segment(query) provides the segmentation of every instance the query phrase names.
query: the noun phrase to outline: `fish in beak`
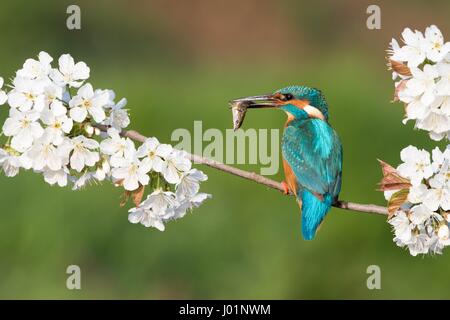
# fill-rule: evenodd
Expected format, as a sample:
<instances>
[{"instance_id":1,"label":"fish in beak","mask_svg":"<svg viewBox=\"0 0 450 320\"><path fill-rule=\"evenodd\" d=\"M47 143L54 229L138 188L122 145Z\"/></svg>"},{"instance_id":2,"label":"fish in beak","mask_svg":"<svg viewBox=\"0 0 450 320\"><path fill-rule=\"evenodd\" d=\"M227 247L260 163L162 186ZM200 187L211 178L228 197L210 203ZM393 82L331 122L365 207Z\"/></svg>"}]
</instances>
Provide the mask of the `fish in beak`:
<instances>
[{"instance_id":1,"label":"fish in beak","mask_svg":"<svg viewBox=\"0 0 450 320\"><path fill-rule=\"evenodd\" d=\"M230 101L229 104L232 111L233 119L233 130L235 131L240 128L244 120L247 109L254 108L277 108L279 100L277 96L272 94L267 95L252 96L248 97L235 99Z\"/></svg>"}]
</instances>

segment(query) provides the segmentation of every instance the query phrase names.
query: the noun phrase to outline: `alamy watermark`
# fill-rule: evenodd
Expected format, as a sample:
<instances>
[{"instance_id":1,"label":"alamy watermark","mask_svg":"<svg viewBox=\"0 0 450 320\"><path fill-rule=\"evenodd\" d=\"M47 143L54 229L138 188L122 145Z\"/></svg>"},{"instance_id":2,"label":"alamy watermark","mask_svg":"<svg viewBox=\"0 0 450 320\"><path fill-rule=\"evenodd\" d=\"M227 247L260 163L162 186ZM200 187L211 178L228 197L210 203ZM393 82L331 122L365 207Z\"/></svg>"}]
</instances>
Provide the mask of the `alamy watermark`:
<instances>
[{"instance_id":1,"label":"alamy watermark","mask_svg":"<svg viewBox=\"0 0 450 320\"><path fill-rule=\"evenodd\" d=\"M367 6L366 13L369 14L369 15L366 21L366 25L369 30L377 30L381 29L381 8L377 5L372 5L374 4Z\"/></svg>"},{"instance_id":2,"label":"alamy watermark","mask_svg":"<svg viewBox=\"0 0 450 320\"><path fill-rule=\"evenodd\" d=\"M203 131L203 126L202 121L194 121L192 134L188 129L184 128L175 129L172 133L171 137L171 141L175 148L182 150L228 164L261 164L260 175L272 175L277 173L280 167L279 163L280 149L280 133L279 129L255 129L251 128L246 130L240 129L233 131L233 129L226 129L225 132L215 128L210 128Z\"/></svg>"},{"instance_id":3,"label":"alamy watermark","mask_svg":"<svg viewBox=\"0 0 450 320\"><path fill-rule=\"evenodd\" d=\"M381 288L381 268L377 265L369 265L366 270L366 273L370 276L367 278L366 285L369 290L373 290L375 289L380 290Z\"/></svg>"},{"instance_id":4,"label":"alamy watermark","mask_svg":"<svg viewBox=\"0 0 450 320\"><path fill-rule=\"evenodd\" d=\"M80 30L81 28L81 10L79 6L77 5L69 5L66 10L66 13L70 15L66 18L66 25L69 30Z\"/></svg>"},{"instance_id":5,"label":"alamy watermark","mask_svg":"<svg viewBox=\"0 0 450 320\"><path fill-rule=\"evenodd\" d=\"M66 285L67 289L72 290L80 290L81 288L81 270L79 266L77 265L69 265L66 270L66 274L70 275L66 278Z\"/></svg>"}]
</instances>

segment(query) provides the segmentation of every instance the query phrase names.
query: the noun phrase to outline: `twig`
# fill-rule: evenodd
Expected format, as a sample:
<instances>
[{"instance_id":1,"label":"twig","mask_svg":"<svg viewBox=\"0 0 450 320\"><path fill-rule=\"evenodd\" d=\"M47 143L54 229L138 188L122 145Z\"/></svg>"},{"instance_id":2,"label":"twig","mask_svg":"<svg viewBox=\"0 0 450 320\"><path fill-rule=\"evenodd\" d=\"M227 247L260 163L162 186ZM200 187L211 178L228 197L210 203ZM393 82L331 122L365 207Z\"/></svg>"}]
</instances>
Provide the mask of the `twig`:
<instances>
[{"instance_id":1,"label":"twig","mask_svg":"<svg viewBox=\"0 0 450 320\"><path fill-rule=\"evenodd\" d=\"M212 159L193 154L188 154L193 162L201 164L247 179L266 186L283 192L284 190L281 183L257 174L253 172L250 172L233 167ZM372 204L360 204L342 200L338 200L333 206L340 209L356 211L375 214L386 215L388 214L387 208ZM133 130L122 131L121 135L142 143L148 138L138 132ZM98 125L98 128L103 131L107 131L107 127Z\"/></svg>"}]
</instances>

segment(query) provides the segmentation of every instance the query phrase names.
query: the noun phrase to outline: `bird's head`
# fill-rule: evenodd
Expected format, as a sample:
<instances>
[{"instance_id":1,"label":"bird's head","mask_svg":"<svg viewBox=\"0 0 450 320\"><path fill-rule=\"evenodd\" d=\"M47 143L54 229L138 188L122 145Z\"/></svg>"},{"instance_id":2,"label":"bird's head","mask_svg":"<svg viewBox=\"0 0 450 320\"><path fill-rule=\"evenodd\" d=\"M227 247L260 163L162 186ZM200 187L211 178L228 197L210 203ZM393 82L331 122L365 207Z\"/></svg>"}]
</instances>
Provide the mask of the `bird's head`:
<instances>
[{"instance_id":1,"label":"bird's head","mask_svg":"<svg viewBox=\"0 0 450 320\"><path fill-rule=\"evenodd\" d=\"M278 90L271 94L246 97L233 100L232 103L244 102L248 104L247 108L275 108L280 109L286 112L290 120L312 118L318 118L328 122L328 105L321 91L317 89L304 86L290 86Z\"/></svg>"}]
</instances>

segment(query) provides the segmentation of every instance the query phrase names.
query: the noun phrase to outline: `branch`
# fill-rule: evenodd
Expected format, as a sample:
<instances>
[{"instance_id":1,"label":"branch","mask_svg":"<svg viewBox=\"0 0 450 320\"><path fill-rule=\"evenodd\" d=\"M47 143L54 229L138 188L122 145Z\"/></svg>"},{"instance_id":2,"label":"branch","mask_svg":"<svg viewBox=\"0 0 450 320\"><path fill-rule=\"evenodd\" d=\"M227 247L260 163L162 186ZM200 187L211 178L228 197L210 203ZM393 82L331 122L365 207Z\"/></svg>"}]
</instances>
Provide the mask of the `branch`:
<instances>
[{"instance_id":1,"label":"branch","mask_svg":"<svg viewBox=\"0 0 450 320\"><path fill-rule=\"evenodd\" d=\"M257 174L256 173L243 170L227 165L215 160L203 157L193 154L189 154L190 158L193 162L205 165L222 171L231 174L247 179L266 186L283 192L284 190L281 183ZM361 204L340 200L333 204L334 207L342 209L382 215L388 215L387 209L388 208L372 204ZM138 132L133 130L122 131L121 135L142 143L148 138ZM106 126L97 125L98 128L103 131L107 130Z\"/></svg>"}]
</instances>

